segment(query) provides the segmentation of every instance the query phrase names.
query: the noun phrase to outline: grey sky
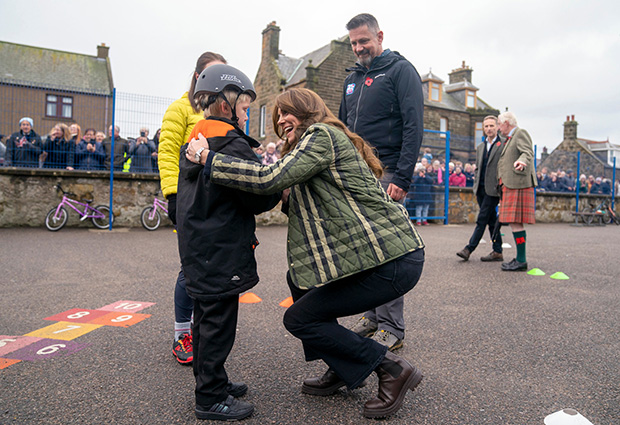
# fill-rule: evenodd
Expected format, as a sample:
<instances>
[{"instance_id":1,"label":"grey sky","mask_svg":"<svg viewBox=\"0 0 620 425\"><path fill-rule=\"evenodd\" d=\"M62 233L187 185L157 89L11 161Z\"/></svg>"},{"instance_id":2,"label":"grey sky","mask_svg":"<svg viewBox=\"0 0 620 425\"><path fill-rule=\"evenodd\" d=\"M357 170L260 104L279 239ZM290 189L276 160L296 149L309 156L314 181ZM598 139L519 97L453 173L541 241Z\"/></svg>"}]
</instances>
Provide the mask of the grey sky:
<instances>
[{"instance_id":1,"label":"grey sky","mask_svg":"<svg viewBox=\"0 0 620 425\"><path fill-rule=\"evenodd\" d=\"M364 12L375 14L385 35L384 46L398 51L410 60L422 75L432 68L432 72L448 82L448 73L464 61L473 68L473 83L480 88L479 97L501 110L508 108L516 114L520 126L528 130L538 147L554 148L562 139L563 123L567 115L574 115L579 124L578 133L580 137L620 144L620 3L616 0L568 1L552 0L523 0L516 2L481 0L457 1L370 1L342 2L318 0L308 3L274 0L225 2L203 1L152 1L0 0L0 40L66 51L95 55L97 45L103 42L109 47L115 85L119 91L177 98L188 88L191 74L198 56L208 50L222 53L230 63L254 78L260 62L262 31L274 19L280 28L280 48L287 56L300 57L346 34L345 24L354 15Z\"/></svg>"}]
</instances>

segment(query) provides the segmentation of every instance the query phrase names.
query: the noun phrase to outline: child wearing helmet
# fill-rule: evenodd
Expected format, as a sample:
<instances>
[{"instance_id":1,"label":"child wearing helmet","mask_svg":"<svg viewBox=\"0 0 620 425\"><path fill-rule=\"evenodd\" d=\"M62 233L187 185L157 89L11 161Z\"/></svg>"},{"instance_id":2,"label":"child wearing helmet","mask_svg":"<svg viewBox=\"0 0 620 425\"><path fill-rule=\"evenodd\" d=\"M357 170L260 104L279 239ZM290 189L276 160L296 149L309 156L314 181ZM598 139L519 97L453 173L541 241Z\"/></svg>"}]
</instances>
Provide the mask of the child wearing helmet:
<instances>
[{"instance_id":1,"label":"child wearing helmet","mask_svg":"<svg viewBox=\"0 0 620 425\"><path fill-rule=\"evenodd\" d=\"M181 149L177 198L177 227L180 257L185 274L187 292L194 300L193 345L196 407L195 412L198 419L225 420L243 419L253 413L253 405L237 399L247 391L246 384L230 382L223 365L232 348L236 332L239 294L255 286L259 280L254 252L258 242L255 235L255 215L273 208L280 200L282 194L256 195L214 184L203 173L204 167L186 160L186 144ZM241 130L248 118L247 113L250 104L256 97L252 83L242 72L228 65L212 65L204 70L199 77L194 93L194 98L206 117L195 125L188 141L201 134L207 138L213 150L249 160L259 162L252 148L260 145Z\"/></svg>"}]
</instances>

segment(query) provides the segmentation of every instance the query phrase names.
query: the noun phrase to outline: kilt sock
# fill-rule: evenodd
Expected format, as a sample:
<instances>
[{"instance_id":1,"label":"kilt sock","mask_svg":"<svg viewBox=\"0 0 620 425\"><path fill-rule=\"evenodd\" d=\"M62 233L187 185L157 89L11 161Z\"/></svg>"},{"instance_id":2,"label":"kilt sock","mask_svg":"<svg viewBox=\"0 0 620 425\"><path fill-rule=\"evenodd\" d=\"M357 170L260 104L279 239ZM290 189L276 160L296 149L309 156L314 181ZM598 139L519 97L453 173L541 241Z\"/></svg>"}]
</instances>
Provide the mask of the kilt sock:
<instances>
[{"instance_id":1,"label":"kilt sock","mask_svg":"<svg viewBox=\"0 0 620 425\"><path fill-rule=\"evenodd\" d=\"M523 231L513 232L513 236L516 244L517 253L516 260L520 262L526 262L526 232L524 229Z\"/></svg>"}]
</instances>

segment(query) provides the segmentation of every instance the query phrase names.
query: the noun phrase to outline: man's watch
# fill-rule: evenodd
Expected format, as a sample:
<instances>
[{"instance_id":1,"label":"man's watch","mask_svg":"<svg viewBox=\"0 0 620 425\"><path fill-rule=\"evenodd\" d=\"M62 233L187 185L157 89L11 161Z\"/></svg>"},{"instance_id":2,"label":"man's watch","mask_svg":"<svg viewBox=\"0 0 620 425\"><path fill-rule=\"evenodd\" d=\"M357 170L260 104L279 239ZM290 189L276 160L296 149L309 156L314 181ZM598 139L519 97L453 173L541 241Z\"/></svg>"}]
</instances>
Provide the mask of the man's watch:
<instances>
[{"instance_id":1,"label":"man's watch","mask_svg":"<svg viewBox=\"0 0 620 425\"><path fill-rule=\"evenodd\" d=\"M198 149L195 154L194 157L197 163L200 163L201 155L201 154L206 148L204 147L202 147Z\"/></svg>"}]
</instances>

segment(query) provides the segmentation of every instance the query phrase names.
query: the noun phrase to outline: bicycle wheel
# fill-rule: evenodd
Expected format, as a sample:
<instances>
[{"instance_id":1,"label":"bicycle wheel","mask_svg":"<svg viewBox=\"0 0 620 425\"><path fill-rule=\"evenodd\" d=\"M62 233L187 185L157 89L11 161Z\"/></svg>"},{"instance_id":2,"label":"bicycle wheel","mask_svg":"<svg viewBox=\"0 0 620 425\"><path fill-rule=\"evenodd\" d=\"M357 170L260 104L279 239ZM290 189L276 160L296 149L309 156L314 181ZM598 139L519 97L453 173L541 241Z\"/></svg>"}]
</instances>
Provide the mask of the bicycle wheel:
<instances>
[{"instance_id":1,"label":"bicycle wheel","mask_svg":"<svg viewBox=\"0 0 620 425\"><path fill-rule=\"evenodd\" d=\"M594 219L594 216L592 215L584 215L583 218L584 223L587 225L591 225ZM592 208L585 208L582 213L591 214L594 212Z\"/></svg>"},{"instance_id":2,"label":"bicycle wheel","mask_svg":"<svg viewBox=\"0 0 620 425\"><path fill-rule=\"evenodd\" d=\"M150 206L145 208L142 212L141 217L141 222L144 228L150 231L156 230L160 226L161 220L160 212L156 210L153 212L154 207ZM150 218L152 214L152 219Z\"/></svg>"},{"instance_id":3,"label":"bicycle wheel","mask_svg":"<svg viewBox=\"0 0 620 425\"><path fill-rule=\"evenodd\" d=\"M45 222L46 228L51 231L57 231L61 229L67 223L68 216L67 212L64 207L61 207L57 218L56 216L57 206L49 211L46 217Z\"/></svg>"},{"instance_id":4,"label":"bicycle wheel","mask_svg":"<svg viewBox=\"0 0 620 425\"><path fill-rule=\"evenodd\" d=\"M108 206L103 205L95 206L95 210L99 211L104 217L92 217L92 221L95 226L100 229L109 229L109 224L110 216L113 222L114 220L114 215L110 213Z\"/></svg>"},{"instance_id":5,"label":"bicycle wheel","mask_svg":"<svg viewBox=\"0 0 620 425\"><path fill-rule=\"evenodd\" d=\"M602 217L603 223L605 223L607 225L612 223L613 219L609 212L605 212L607 213L603 214L603 219Z\"/></svg>"}]
</instances>

